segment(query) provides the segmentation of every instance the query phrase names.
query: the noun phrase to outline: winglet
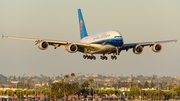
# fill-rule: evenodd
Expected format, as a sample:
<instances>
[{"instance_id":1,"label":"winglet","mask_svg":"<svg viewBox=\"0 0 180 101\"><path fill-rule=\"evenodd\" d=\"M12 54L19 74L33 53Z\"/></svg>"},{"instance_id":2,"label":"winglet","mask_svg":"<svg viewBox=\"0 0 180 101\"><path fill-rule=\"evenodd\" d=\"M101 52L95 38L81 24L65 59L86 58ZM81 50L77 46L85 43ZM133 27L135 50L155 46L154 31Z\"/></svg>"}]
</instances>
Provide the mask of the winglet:
<instances>
[{"instance_id":1,"label":"winglet","mask_svg":"<svg viewBox=\"0 0 180 101\"><path fill-rule=\"evenodd\" d=\"M3 40L4 36L2 33L2 38Z\"/></svg>"},{"instance_id":2,"label":"winglet","mask_svg":"<svg viewBox=\"0 0 180 101\"><path fill-rule=\"evenodd\" d=\"M175 42L177 42L177 39L175 37Z\"/></svg>"}]
</instances>

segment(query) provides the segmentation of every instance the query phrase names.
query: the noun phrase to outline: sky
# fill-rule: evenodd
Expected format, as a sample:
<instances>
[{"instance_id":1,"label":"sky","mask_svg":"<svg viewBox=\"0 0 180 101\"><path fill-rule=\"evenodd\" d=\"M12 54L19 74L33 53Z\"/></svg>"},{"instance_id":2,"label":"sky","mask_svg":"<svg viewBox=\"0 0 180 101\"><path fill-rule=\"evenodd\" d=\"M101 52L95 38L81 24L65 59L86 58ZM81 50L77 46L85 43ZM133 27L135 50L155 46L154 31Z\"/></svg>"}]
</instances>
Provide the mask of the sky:
<instances>
[{"instance_id":1,"label":"sky","mask_svg":"<svg viewBox=\"0 0 180 101\"><path fill-rule=\"evenodd\" d=\"M81 8L87 31L89 35L109 30L118 30L122 35L124 39L124 43L130 43L143 42L167 40L180 39L180 0L88 0L90 1L84 0L0 0L0 34L3 34L7 36L17 36L22 37L46 39L59 40L71 42L80 42L80 36L77 9ZM63 48L57 48L55 51L53 46L49 46L47 50L40 50L37 45L35 45L33 41L10 39L5 38L0 40L0 74L7 76L22 76L25 72L27 76L33 73L38 76L41 74L48 76L57 76L75 73L76 75L89 74L99 74L117 76L124 75L122 76L141 75L150 76L154 75L163 76L180 76L180 45L179 40L175 43L166 43L162 44L162 51L158 53L154 53L150 47L144 47L144 51L139 55L134 54L131 49L128 51L122 51L117 60L111 60L110 55L106 55L109 59L107 61L99 59L101 55L95 55L97 59L95 60L89 60L83 59L83 54L78 52L76 53L69 53Z\"/></svg>"}]
</instances>

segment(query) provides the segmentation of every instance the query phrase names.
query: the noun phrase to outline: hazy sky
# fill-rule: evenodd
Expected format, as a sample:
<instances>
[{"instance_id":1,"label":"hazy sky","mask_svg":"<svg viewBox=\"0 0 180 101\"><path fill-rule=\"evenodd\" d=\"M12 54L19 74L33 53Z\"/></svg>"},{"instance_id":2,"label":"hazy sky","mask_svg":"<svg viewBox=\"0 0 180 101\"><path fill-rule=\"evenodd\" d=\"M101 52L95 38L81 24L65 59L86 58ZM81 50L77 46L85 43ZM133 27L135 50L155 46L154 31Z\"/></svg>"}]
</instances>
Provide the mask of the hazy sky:
<instances>
[{"instance_id":1,"label":"hazy sky","mask_svg":"<svg viewBox=\"0 0 180 101\"><path fill-rule=\"evenodd\" d=\"M89 35L104 31L113 29L121 32L123 36L125 43L139 42L154 41L174 39L175 38L180 39L180 0L88 0L90 1L84 0L0 0L0 34L11 36L18 36L23 37L47 39L60 40L72 42L79 42L80 40L78 17L77 9L81 8L87 29ZM172 43L162 44L163 50L159 53L154 53L150 47L145 47L143 53L139 55L133 54L132 49L127 52L123 51L116 61L109 59L111 55L106 55L109 57L108 61L99 59L100 55L96 55L96 61L92 60L83 60L83 53L69 53L63 48L54 49L51 45L47 50L39 50L37 45L34 45L34 41L28 41L3 38L5 39L0 39L0 74L7 76L15 75L16 76L22 76L24 72L29 76L33 71L34 75L39 75L41 74L49 76L57 76L61 74L66 75L66 74L75 73L76 75L81 72L84 74L93 74L118 75L128 76L133 75L146 75L150 76L154 74L160 76L180 76L180 42Z\"/></svg>"}]
</instances>

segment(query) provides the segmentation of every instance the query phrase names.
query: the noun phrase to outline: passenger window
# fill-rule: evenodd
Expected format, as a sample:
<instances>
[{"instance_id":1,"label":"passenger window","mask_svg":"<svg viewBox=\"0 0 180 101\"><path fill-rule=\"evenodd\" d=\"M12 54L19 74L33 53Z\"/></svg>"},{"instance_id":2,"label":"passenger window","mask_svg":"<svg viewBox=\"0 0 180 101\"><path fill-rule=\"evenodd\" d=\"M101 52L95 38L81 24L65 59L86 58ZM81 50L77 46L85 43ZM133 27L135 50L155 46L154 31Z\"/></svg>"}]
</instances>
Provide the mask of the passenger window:
<instances>
[{"instance_id":1,"label":"passenger window","mask_svg":"<svg viewBox=\"0 0 180 101\"><path fill-rule=\"evenodd\" d=\"M121 38L121 36L116 36L113 38Z\"/></svg>"}]
</instances>

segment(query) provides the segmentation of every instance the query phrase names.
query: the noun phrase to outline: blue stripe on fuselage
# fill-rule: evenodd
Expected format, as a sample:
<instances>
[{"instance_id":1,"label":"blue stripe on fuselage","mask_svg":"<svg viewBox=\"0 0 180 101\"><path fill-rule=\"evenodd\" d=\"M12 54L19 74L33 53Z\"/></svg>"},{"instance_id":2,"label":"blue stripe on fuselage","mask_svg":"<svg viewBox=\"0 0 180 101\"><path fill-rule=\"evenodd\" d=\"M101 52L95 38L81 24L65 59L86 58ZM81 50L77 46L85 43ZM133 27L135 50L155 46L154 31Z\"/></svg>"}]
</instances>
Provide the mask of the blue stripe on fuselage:
<instances>
[{"instance_id":1,"label":"blue stripe on fuselage","mask_svg":"<svg viewBox=\"0 0 180 101\"><path fill-rule=\"evenodd\" d=\"M123 38L113 38L111 39L107 39L95 42L92 42L92 44L96 44L109 45L116 47L124 45L123 44Z\"/></svg>"}]
</instances>

